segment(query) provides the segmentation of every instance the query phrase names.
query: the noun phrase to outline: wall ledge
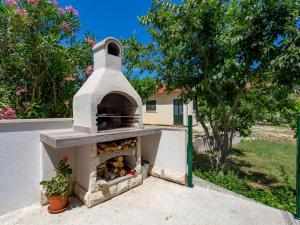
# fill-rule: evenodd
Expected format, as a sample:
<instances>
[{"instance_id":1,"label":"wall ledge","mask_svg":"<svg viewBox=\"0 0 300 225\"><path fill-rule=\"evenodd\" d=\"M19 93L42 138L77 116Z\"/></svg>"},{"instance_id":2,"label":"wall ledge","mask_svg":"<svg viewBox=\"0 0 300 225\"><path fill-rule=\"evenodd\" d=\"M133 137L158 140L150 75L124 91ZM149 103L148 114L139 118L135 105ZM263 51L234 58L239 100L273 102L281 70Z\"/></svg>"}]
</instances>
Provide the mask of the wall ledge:
<instances>
[{"instance_id":1,"label":"wall ledge","mask_svg":"<svg viewBox=\"0 0 300 225\"><path fill-rule=\"evenodd\" d=\"M60 121L58 122L65 121L63 122L68 121L73 121L73 118L44 118L40 119L18 119L4 120L0 120L0 124L7 124L24 123L41 122L55 122Z\"/></svg>"},{"instance_id":2,"label":"wall ledge","mask_svg":"<svg viewBox=\"0 0 300 225\"><path fill-rule=\"evenodd\" d=\"M0 120L0 132L9 132L28 131L41 130L58 129L62 129L71 128L73 124L73 118L46 118L44 119L24 119L4 120Z\"/></svg>"}]
</instances>

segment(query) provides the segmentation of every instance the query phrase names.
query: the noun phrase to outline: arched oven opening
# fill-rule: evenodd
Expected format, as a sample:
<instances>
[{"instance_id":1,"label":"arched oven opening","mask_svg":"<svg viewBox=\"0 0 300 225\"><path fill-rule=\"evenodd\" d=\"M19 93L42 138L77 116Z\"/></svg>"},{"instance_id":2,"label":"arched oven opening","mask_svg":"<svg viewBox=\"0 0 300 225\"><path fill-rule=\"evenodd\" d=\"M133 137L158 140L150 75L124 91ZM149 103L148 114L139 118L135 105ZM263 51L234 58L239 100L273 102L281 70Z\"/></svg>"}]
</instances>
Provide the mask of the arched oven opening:
<instances>
[{"instance_id":1,"label":"arched oven opening","mask_svg":"<svg viewBox=\"0 0 300 225\"><path fill-rule=\"evenodd\" d=\"M138 106L135 101L124 95L119 93L111 93L106 95L98 106L97 111L97 123L98 131L101 131L111 129L123 128L134 127L138 127L139 123L139 115L137 112Z\"/></svg>"}]
</instances>

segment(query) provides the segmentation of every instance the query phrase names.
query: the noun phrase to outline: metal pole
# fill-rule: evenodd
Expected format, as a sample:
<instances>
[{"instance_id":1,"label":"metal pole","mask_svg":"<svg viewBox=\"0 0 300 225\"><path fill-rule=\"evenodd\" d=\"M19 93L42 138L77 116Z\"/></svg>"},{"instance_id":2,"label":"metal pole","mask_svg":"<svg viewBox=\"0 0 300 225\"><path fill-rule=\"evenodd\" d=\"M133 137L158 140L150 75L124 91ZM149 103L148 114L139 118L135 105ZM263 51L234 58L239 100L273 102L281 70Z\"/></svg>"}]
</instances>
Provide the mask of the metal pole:
<instances>
[{"instance_id":1,"label":"metal pole","mask_svg":"<svg viewBox=\"0 0 300 225\"><path fill-rule=\"evenodd\" d=\"M300 167L299 169L300 163L300 116L297 116L297 150L296 173L296 218L299 219L300 219Z\"/></svg>"},{"instance_id":2,"label":"metal pole","mask_svg":"<svg viewBox=\"0 0 300 225\"><path fill-rule=\"evenodd\" d=\"M188 187L193 187L193 181L192 183L193 175L193 170L192 166L193 164L193 150L192 133L192 126L193 118L190 114L188 117L188 149L187 153L188 167Z\"/></svg>"}]
</instances>

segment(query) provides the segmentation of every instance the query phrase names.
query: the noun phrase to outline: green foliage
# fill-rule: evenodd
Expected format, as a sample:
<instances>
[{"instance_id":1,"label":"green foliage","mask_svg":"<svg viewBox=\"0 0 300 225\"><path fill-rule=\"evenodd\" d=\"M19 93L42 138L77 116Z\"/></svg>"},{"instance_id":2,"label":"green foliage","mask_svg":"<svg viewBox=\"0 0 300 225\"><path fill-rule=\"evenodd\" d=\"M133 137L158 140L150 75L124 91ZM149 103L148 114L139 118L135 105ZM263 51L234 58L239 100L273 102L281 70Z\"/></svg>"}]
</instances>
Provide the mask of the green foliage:
<instances>
[{"instance_id":1,"label":"green foliage","mask_svg":"<svg viewBox=\"0 0 300 225\"><path fill-rule=\"evenodd\" d=\"M242 195L263 203L272 207L288 211L294 214L296 207L296 192L287 185L276 187L272 189L263 189L255 188L249 185L249 180L245 179L240 179L237 174L231 171L228 171L221 175L217 172L213 170L209 171L204 171L196 170L195 175L200 177L220 186Z\"/></svg>"},{"instance_id":2,"label":"green foliage","mask_svg":"<svg viewBox=\"0 0 300 225\"><path fill-rule=\"evenodd\" d=\"M195 175L235 192L261 202L270 206L289 211L294 213L296 205L295 177L296 173L296 151L295 144L287 140L274 141L270 140L257 139L250 141L243 141L234 146L233 153L225 160L222 171L216 171L212 164L210 153L194 154L194 161Z\"/></svg>"},{"instance_id":3,"label":"green foliage","mask_svg":"<svg viewBox=\"0 0 300 225\"><path fill-rule=\"evenodd\" d=\"M123 57L123 64L125 68L125 74L128 76L132 76L134 72L138 70L141 74L142 73L146 71L152 71L156 69L157 65L152 59L156 51L153 44L151 43L148 45L144 45L138 42L134 33L129 39L122 39L121 42L123 46L124 50Z\"/></svg>"},{"instance_id":4,"label":"green foliage","mask_svg":"<svg viewBox=\"0 0 300 225\"><path fill-rule=\"evenodd\" d=\"M48 196L54 195L58 195L63 196L67 194L70 189L71 182L70 179L70 175L72 174L72 170L68 164L66 164L67 160L66 155L63 160L60 161L56 169L56 176L51 178L50 180L40 182L40 183L45 189Z\"/></svg>"},{"instance_id":5,"label":"green foliage","mask_svg":"<svg viewBox=\"0 0 300 225\"><path fill-rule=\"evenodd\" d=\"M300 114L300 98L298 97L294 99L295 104L294 104L292 109L288 109L284 111L287 115L286 117L288 118L287 120L291 127L295 132L295 138L297 135L297 131L298 133L297 126L297 119L296 119Z\"/></svg>"},{"instance_id":6,"label":"green foliage","mask_svg":"<svg viewBox=\"0 0 300 225\"><path fill-rule=\"evenodd\" d=\"M127 78L131 84L140 96L143 102L144 103L151 95L155 94L157 87L157 82L155 78L150 78L152 77L147 76L143 78L139 78L138 76L133 77L132 80L128 75Z\"/></svg>"},{"instance_id":7,"label":"green foliage","mask_svg":"<svg viewBox=\"0 0 300 225\"><path fill-rule=\"evenodd\" d=\"M73 96L85 80L86 76L85 69L92 63L91 45L85 41L80 40L76 34L80 27L80 21L75 12L61 9L56 3L46 0L39 0L36 4L25 0L20 0L15 4L8 5L1 1L0 7L0 102L6 107L10 107L16 109L17 118L61 117L67 117L71 116L72 111L70 106ZM3 94L3 90L8 90L8 92Z\"/></svg>"},{"instance_id":8,"label":"green foliage","mask_svg":"<svg viewBox=\"0 0 300 225\"><path fill-rule=\"evenodd\" d=\"M290 139L289 141L282 138L280 140L279 137L276 141L259 139L250 141L242 141L238 144L234 146L234 150L233 154L229 159L235 162L235 159L244 160L249 163L245 165L240 165L238 170L250 175L264 174L264 176L260 176L259 182L264 183L262 184L280 183L284 184L289 183L291 188L295 189L296 185L296 148L295 144ZM288 176L288 182L285 182L284 176ZM272 132L276 134L276 128L272 128L275 130Z\"/></svg>"},{"instance_id":9,"label":"green foliage","mask_svg":"<svg viewBox=\"0 0 300 225\"><path fill-rule=\"evenodd\" d=\"M156 66L151 59L152 54L154 49L152 45L147 46L141 45L136 39L135 33L131 38L121 40L123 47L124 45L123 64L125 69L124 73L125 73L128 80L138 93L142 99L144 103L149 97L155 93L158 84L158 80L154 77L147 76L143 78L140 78L137 73L141 74L145 72L153 71Z\"/></svg>"},{"instance_id":10,"label":"green foliage","mask_svg":"<svg viewBox=\"0 0 300 225\"><path fill-rule=\"evenodd\" d=\"M234 133L239 132L244 136L249 135L251 126L258 120L277 120L278 115L292 116L293 104L287 104L287 99L292 92L294 85L299 84L300 35L297 23L299 16L299 2L291 0L284 1L236 0L223 1L215 0L206 1L192 0L186 0L176 3L166 0L154 0L148 14L138 19L153 39L153 43L146 45L141 44L133 37L127 42L133 50L128 57L130 68L152 69L170 89L181 88L185 90L180 98L197 102L196 113L197 119L203 127L207 136L213 139L211 150L215 155L216 166L220 167L231 151L232 146L231 141ZM138 54L134 49L142 51ZM209 123L209 128L205 125Z\"/></svg>"}]
</instances>

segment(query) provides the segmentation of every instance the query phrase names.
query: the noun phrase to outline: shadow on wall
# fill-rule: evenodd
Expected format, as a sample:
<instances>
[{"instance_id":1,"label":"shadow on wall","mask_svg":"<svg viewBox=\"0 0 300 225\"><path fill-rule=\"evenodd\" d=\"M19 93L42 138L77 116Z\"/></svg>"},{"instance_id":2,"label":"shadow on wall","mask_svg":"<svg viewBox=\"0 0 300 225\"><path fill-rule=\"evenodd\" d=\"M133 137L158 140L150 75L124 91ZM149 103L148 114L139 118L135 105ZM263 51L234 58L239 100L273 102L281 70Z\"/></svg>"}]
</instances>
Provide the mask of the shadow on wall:
<instances>
[{"instance_id":1,"label":"shadow on wall","mask_svg":"<svg viewBox=\"0 0 300 225\"><path fill-rule=\"evenodd\" d=\"M156 158L162 133L161 135L161 133L159 134L158 134L150 136L146 136L142 137L142 160L145 160L149 162L150 167L152 167L155 163Z\"/></svg>"},{"instance_id":2,"label":"shadow on wall","mask_svg":"<svg viewBox=\"0 0 300 225\"><path fill-rule=\"evenodd\" d=\"M75 168L76 158L76 152L74 147L59 149L55 149L50 146L46 144L43 144L42 161L42 179L48 179L55 175L55 169L58 164L62 159L64 156L68 156L69 160L68 161L72 169L72 180L74 181L76 176L75 172L76 172Z\"/></svg>"}]
</instances>

